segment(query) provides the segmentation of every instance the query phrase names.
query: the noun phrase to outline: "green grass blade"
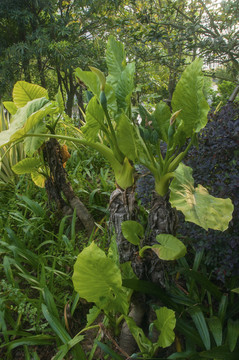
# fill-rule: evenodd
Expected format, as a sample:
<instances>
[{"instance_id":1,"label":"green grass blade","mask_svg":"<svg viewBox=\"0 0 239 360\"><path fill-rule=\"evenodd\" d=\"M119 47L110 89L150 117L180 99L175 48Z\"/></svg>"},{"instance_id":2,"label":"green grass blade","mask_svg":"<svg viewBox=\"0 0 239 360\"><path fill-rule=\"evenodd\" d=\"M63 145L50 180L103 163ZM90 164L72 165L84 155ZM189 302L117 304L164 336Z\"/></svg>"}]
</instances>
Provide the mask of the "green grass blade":
<instances>
[{"instance_id":1,"label":"green grass blade","mask_svg":"<svg viewBox=\"0 0 239 360\"><path fill-rule=\"evenodd\" d=\"M196 306L189 309L189 312L195 325L202 340L206 349L206 350L210 350L211 346L210 337L207 325L203 314L200 308Z\"/></svg>"},{"instance_id":2,"label":"green grass blade","mask_svg":"<svg viewBox=\"0 0 239 360\"><path fill-rule=\"evenodd\" d=\"M8 256L4 256L3 261L3 266L6 277L9 283L13 285L15 288L15 282L13 274L10 263L9 258Z\"/></svg>"},{"instance_id":3,"label":"green grass blade","mask_svg":"<svg viewBox=\"0 0 239 360\"><path fill-rule=\"evenodd\" d=\"M178 318L176 322L176 330L181 334L185 336L185 338L189 340L194 344L198 346L203 347L203 343L202 340L195 329L195 328L188 324L188 321Z\"/></svg>"},{"instance_id":4,"label":"green grass blade","mask_svg":"<svg viewBox=\"0 0 239 360\"><path fill-rule=\"evenodd\" d=\"M54 337L47 335L33 335L35 336L30 336L19 339L12 341L9 343L1 345L0 348L7 346L9 351L10 351L19 346L27 345L31 346L38 345L48 345L53 343L55 339Z\"/></svg>"},{"instance_id":5,"label":"green grass blade","mask_svg":"<svg viewBox=\"0 0 239 360\"><path fill-rule=\"evenodd\" d=\"M71 339L70 335L68 333L58 319L56 318L50 313L45 304L42 304L42 311L44 316L55 333L61 340L64 344L68 343Z\"/></svg>"},{"instance_id":6,"label":"green grass blade","mask_svg":"<svg viewBox=\"0 0 239 360\"><path fill-rule=\"evenodd\" d=\"M117 354L106 345L102 343L96 339L95 341L98 346L107 354L113 359L118 360L123 360L123 358Z\"/></svg>"},{"instance_id":7,"label":"green grass blade","mask_svg":"<svg viewBox=\"0 0 239 360\"><path fill-rule=\"evenodd\" d=\"M217 346L221 346L222 344L222 326L221 322L219 318L215 316L212 317L207 319L208 325Z\"/></svg>"},{"instance_id":8,"label":"green grass blade","mask_svg":"<svg viewBox=\"0 0 239 360\"><path fill-rule=\"evenodd\" d=\"M222 296L222 294L219 290L218 287L209 280L204 275L199 272L192 270L186 270L182 272L187 276L193 279L199 284L203 287L203 289L207 290L218 300L220 300Z\"/></svg>"},{"instance_id":9,"label":"green grass blade","mask_svg":"<svg viewBox=\"0 0 239 360\"><path fill-rule=\"evenodd\" d=\"M199 353L199 355L203 358L211 359L216 360L238 360L239 358L239 351L238 349L232 353L227 346L221 346L216 348L215 348L208 351L204 351Z\"/></svg>"},{"instance_id":10,"label":"green grass blade","mask_svg":"<svg viewBox=\"0 0 239 360\"><path fill-rule=\"evenodd\" d=\"M223 325L225 318L227 310L228 304L228 296L227 294L223 294L221 298L221 300L219 304L218 315L218 316L221 321L222 325Z\"/></svg>"},{"instance_id":11,"label":"green grass blade","mask_svg":"<svg viewBox=\"0 0 239 360\"><path fill-rule=\"evenodd\" d=\"M231 352L233 352L236 346L239 335L239 320L232 321L234 320L229 319L227 329L228 329L227 336L227 343Z\"/></svg>"},{"instance_id":12,"label":"green grass blade","mask_svg":"<svg viewBox=\"0 0 239 360\"><path fill-rule=\"evenodd\" d=\"M53 296L47 287L45 286L43 290L43 298L45 302L47 308L50 314L52 314L59 322L60 320L59 314L53 297Z\"/></svg>"}]
</instances>

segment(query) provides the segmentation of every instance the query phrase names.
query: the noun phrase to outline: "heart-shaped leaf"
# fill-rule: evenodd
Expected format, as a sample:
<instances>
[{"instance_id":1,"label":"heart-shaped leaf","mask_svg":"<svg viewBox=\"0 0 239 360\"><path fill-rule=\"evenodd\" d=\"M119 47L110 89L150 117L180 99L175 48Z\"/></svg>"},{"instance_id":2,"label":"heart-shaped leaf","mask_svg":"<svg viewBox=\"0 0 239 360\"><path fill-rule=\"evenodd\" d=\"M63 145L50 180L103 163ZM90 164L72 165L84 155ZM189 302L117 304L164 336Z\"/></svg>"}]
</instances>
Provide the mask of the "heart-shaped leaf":
<instances>
[{"instance_id":1,"label":"heart-shaped leaf","mask_svg":"<svg viewBox=\"0 0 239 360\"><path fill-rule=\"evenodd\" d=\"M120 270L111 258L108 258L104 252L93 242L78 255L77 260L74 266L74 272L72 278L75 290L79 293L80 296L90 302L94 302L100 308L105 310L106 312L111 311L117 311L126 314L128 310L128 304L126 292L122 286L122 280Z\"/></svg>"},{"instance_id":2,"label":"heart-shaped leaf","mask_svg":"<svg viewBox=\"0 0 239 360\"><path fill-rule=\"evenodd\" d=\"M162 308L155 310L157 318L154 322L155 327L160 331L160 334L157 342L159 346L164 348L170 346L173 342L175 338L174 327L175 329L176 323L175 313L173 310L169 309L166 307L160 307Z\"/></svg>"},{"instance_id":3,"label":"heart-shaped leaf","mask_svg":"<svg viewBox=\"0 0 239 360\"><path fill-rule=\"evenodd\" d=\"M33 100L35 99L44 98L42 97L48 98L48 94L47 90L42 87L38 85L29 83L24 81L18 81L15 85L13 89L13 100L17 108L20 108L25 106L28 102Z\"/></svg>"},{"instance_id":4,"label":"heart-shaped leaf","mask_svg":"<svg viewBox=\"0 0 239 360\"><path fill-rule=\"evenodd\" d=\"M144 230L143 226L139 223L135 221L131 220L127 220L129 221L124 221L121 225L122 232L124 237L131 243L135 245L139 245L140 243L140 238L142 238L144 234Z\"/></svg>"}]
</instances>

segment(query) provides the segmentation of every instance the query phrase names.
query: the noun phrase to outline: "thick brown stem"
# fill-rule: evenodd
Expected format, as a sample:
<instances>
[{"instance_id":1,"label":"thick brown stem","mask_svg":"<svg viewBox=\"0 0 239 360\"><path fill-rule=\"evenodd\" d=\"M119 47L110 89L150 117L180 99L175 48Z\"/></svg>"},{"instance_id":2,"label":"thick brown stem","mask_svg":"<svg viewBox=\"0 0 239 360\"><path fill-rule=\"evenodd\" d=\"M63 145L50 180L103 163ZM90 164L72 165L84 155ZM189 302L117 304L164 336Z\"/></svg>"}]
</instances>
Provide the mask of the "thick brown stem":
<instances>
[{"instance_id":1,"label":"thick brown stem","mask_svg":"<svg viewBox=\"0 0 239 360\"><path fill-rule=\"evenodd\" d=\"M131 260L137 250L137 247L133 245L124 238L122 233L121 226L122 222L129 220L135 220L137 215L137 203L135 199L135 194L133 188L129 188L124 190L118 188L111 194L109 207L110 213L110 230L115 230L116 238L117 245L120 259L120 264Z\"/></svg>"}]
</instances>

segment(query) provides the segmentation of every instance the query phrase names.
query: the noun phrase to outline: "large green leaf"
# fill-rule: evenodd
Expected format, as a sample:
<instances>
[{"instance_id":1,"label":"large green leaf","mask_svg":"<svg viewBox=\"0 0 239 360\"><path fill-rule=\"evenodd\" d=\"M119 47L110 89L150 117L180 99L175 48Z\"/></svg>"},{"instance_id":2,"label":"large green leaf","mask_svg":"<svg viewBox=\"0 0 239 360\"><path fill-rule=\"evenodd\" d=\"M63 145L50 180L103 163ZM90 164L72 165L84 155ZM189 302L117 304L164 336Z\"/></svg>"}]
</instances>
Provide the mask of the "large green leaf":
<instances>
[{"instance_id":1,"label":"large green leaf","mask_svg":"<svg viewBox=\"0 0 239 360\"><path fill-rule=\"evenodd\" d=\"M31 173L37 169L40 165L41 164L41 160L37 158L26 158L20 161L12 167L13 171L17 174L22 174Z\"/></svg>"},{"instance_id":2,"label":"large green leaf","mask_svg":"<svg viewBox=\"0 0 239 360\"><path fill-rule=\"evenodd\" d=\"M57 112L58 112L59 108L53 103L52 102L48 102L41 108L29 116L24 126L24 127L11 137L11 140L14 140L20 137L20 136L24 136L27 133L34 127L43 119L48 115L52 115Z\"/></svg>"},{"instance_id":3,"label":"large green leaf","mask_svg":"<svg viewBox=\"0 0 239 360\"><path fill-rule=\"evenodd\" d=\"M95 141L97 138L100 130L102 130L102 126L104 123L104 112L102 108L98 102L96 97L94 96L90 101L87 107L86 112L86 123L81 129L86 139L91 141Z\"/></svg>"},{"instance_id":4,"label":"large green leaf","mask_svg":"<svg viewBox=\"0 0 239 360\"><path fill-rule=\"evenodd\" d=\"M204 96L203 91L204 82L203 75L201 69L203 63L201 59L197 59L187 67L183 73L177 85L172 98L172 107L173 113L179 110L182 110L178 117L178 121L182 120L184 125L183 129L187 137L191 137L194 131L198 132L206 125L207 121L207 114L209 110L209 106Z\"/></svg>"},{"instance_id":5,"label":"large green leaf","mask_svg":"<svg viewBox=\"0 0 239 360\"><path fill-rule=\"evenodd\" d=\"M75 290L79 293L80 296L90 302L94 302L98 307L107 311L117 311L126 314L128 310L128 305L126 293L123 289L121 274L119 269L112 259L108 258L102 250L92 241L92 244L84 249L78 256L74 268L74 272L72 278Z\"/></svg>"},{"instance_id":6,"label":"large green leaf","mask_svg":"<svg viewBox=\"0 0 239 360\"><path fill-rule=\"evenodd\" d=\"M162 308L155 310L157 318L154 322L155 327L160 331L160 334L157 342L159 346L164 348L170 346L173 342L175 338L175 334L173 330L174 330L176 323L175 312L172 310L165 307L160 307Z\"/></svg>"},{"instance_id":7,"label":"large green leaf","mask_svg":"<svg viewBox=\"0 0 239 360\"><path fill-rule=\"evenodd\" d=\"M114 82L115 81L120 78L121 74L124 69L126 65L126 57L123 44L120 42L116 41L114 37L110 35L107 45L106 56L106 60L109 74L110 78L114 78Z\"/></svg>"},{"instance_id":8,"label":"large green leaf","mask_svg":"<svg viewBox=\"0 0 239 360\"><path fill-rule=\"evenodd\" d=\"M120 117L119 122L117 128L117 139L119 147L123 154L125 154L130 160L135 161L137 158L137 146L136 139L137 141L136 134L134 128L129 119L123 112Z\"/></svg>"},{"instance_id":9,"label":"large green leaf","mask_svg":"<svg viewBox=\"0 0 239 360\"><path fill-rule=\"evenodd\" d=\"M32 156L36 150L38 150L45 140L44 138L32 136L31 136L24 138L24 149L26 153L28 156ZM31 134L38 133L36 134L42 133L44 133L43 134L47 132L47 130L44 124L40 123L33 127L28 133Z\"/></svg>"},{"instance_id":10,"label":"large green leaf","mask_svg":"<svg viewBox=\"0 0 239 360\"><path fill-rule=\"evenodd\" d=\"M134 82L135 64L133 63L129 63L122 72L120 76L117 80L117 85L115 89L118 107L120 109L127 110L128 107L130 103L132 93L134 89Z\"/></svg>"},{"instance_id":11,"label":"large green leaf","mask_svg":"<svg viewBox=\"0 0 239 360\"><path fill-rule=\"evenodd\" d=\"M30 101L36 99L46 97L44 98L48 98L48 94L47 90L42 87L38 85L28 83L28 82L23 81L19 81L14 85L13 92L13 100L17 108L19 108L23 107Z\"/></svg>"},{"instance_id":12,"label":"large green leaf","mask_svg":"<svg viewBox=\"0 0 239 360\"><path fill-rule=\"evenodd\" d=\"M160 138L166 142L168 141L168 131L169 123L171 116L170 108L169 107L165 102L161 101L160 103L156 105L155 111L153 112L152 117L153 126L157 131L158 133Z\"/></svg>"},{"instance_id":13,"label":"large green leaf","mask_svg":"<svg viewBox=\"0 0 239 360\"><path fill-rule=\"evenodd\" d=\"M139 245L140 243L140 238L142 238L144 234L144 230L143 226L139 223L135 221L131 220L126 221L122 222L121 227L123 235L129 242L135 245Z\"/></svg>"},{"instance_id":14,"label":"large green leaf","mask_svg":"<svg viewBox=\"0 0 239 360\"><path fill-rule=\"evenodd\" d=\"M204 187L200 185L196 188L194 188L194 181L192 175L192 169L181 163L174 173L175 177L170 186L171 193L170 194L170 203L178 210L182 211L185 216L185 220L193 222L207 230L209 228L222 231L226 230L231 219L232 219L233 205L230 199L226 199L216 198L210 195Z\"/></svg>"},{"instance_id":15,"label":"large green leaf","mask_svg":"<svg viewBox=\"0 0 239 360\"><path fill-rule=\"evenodd\" d=\"M94 67L89 66L90 70L97 75L98 78L100 83L101 90L104 91L106 82L106 79L104 73L100 70Z\"/></svg>"},{"instance_id":16,"label":"large green leaf","mask_svg":"<svg viewBox=\"0 0 239 360\"><path fill-rule=\"evenodd\" d=\"M106 96L107 102L107 107L108 111L111 111L116 114L118 109L116 99L115 91L113 87L110 84L106 83L105 85L105 89L104 91Z\"/></svg>"},{"instance_id":17,"label":"large green leaf","mask_svg":"<svg viewBox=\"0 0 239 360\"><path fill-rule=\"evenodd\" d=\"M97 75L91 71L84 71L79 68L78 67L75 71L75 73L76 77L80 79L87 87L91 92L99 98L100 94L100 81Z\"/></svg>"},{"instance_id":18,"label":"large green leaf","mask_svg":"<svg viewBox=\"0 0 239 360\"><path fill-rule=\"evenodd\" d=\"M23 107L18 109L18 110L12 118L11 125L9 129L1 132L0 135L0 147L4 146L10 142L22 137L26 130L22 130L27 120L30 116L32 114L36 112L42 108L47 104L50 102L45 98L39 98L41 99L36 99L29 102Z\"/></svg>"},{"instance_id":19,"label":"large green leaf","mask_svg":"<svg viewBox=\"0 0 239 360\"><path fill-rule=\"evenodd\" d=\"M3 102L3 104L4 106L10 114L13 115L17 112L17 108L15 104L13 103L15 102L10 101L7 101Z\"/></svg>"}]
</instances>

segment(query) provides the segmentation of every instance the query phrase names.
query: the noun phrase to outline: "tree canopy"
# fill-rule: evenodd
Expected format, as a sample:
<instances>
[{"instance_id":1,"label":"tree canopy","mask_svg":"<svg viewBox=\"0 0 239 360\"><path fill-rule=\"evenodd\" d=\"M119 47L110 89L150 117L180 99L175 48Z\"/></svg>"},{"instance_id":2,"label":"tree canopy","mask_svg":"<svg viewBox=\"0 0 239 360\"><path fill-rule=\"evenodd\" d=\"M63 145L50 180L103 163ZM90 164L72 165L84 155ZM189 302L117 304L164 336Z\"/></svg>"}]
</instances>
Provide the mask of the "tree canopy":
<instances>
[{"instance_id":1,"label":"tree canopy","mask_svg":"<svg viewBox=\"0 0 239 360\"><path fill-rule=\"evenodd\" d=\"M148 93L147 101L163 98L171 99L178 78L185 66L198 56L203 58L205 63L223 65L233 81L237 82L239 66L238 57L239 44L238 35L238 22L239 6L236 0L216 2L208 0L136 0L116 1L88 0L81 1L75 0L2 0L0 11L0 95L6 99L10 98L14 83L19 80L37 83L48 89L53 95L60 86L64 99L67 113L71 116L74 100L83 108L83 94L84 86L75 80L74 71L78 66L85 71L88 63L106 72L106 66L101 61L105 47L105 40L112 33L125 43L128 55L136 64L136 82L139 89Z\"/></svg>"}]
</instances>

